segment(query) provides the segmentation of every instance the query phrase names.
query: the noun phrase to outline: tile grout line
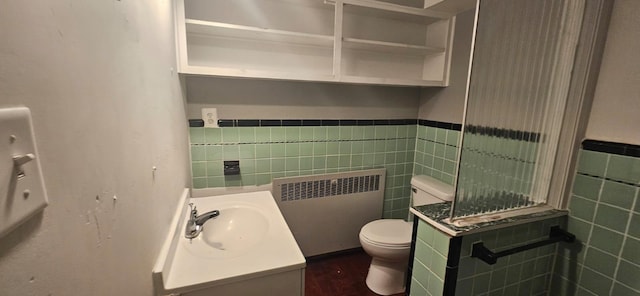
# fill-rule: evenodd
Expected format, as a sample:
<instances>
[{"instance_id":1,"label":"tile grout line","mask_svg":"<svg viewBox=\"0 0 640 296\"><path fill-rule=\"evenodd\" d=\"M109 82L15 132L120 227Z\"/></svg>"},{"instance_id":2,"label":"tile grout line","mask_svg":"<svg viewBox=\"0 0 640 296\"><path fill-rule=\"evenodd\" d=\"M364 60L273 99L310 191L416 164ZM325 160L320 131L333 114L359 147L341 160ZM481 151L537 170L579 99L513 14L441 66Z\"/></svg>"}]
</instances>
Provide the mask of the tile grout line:
<instances>
[{"instance_id":1,"label":"tile grout line","mask_svg":"<svg viewBox=\"0 0 640 296\"><path fill-rule=\"evenodd\" d=\"M598 225L595 225L598 227L606 230L623 236L628 235L624 233L610 228ZM585 223L589 224L593 224L593 222L577 217L571 217L571 218L579 221ZM594 248L601 251L603 251L595 247L591 246L590 247L590 248ZM612 255L614 255L609 252L605 252ZM584 198L577 196L578 197L582 199L584 199ZM635 237L632 236L632 238L635 238ZM637 238L638 239L640 240L640 238Z\"/></svg>"},{"instance_id":2,"label":"tile grout line","mask_svg":"<svg viewBox=\"0 0 640 296\"><path fill-rule=\"evenodd\" d=\"M635 209L637 202L638 196L640 189L636 187L636 190L631 208L625 229L625 234L624 234L622 243L617 257L616 268L613 275L613 281L609 293L611 296L616 283L618 283L617 278L618 273L619 269L622 259L622 255L626 244L631 223L633 216L633 209Z\"/></svg>"},{"instance_id":3,"label":"tile grout line","mask_svg":"<svg viewBox=\"0 0 640 296\"><path fill-rule=\"evenodd\" d=\"M626 181L618 180L607 177L595 175L590 174L582 172L576 172L577 175L600 179L607 181L613 182L630 186L636 187L640 187L640 184L636 183L631 183Z\"/></svg>"},{"instance_id":4,"label":"tile grout line","mask_svg":"<svg viewBox=\"0 0 640 296\"><path fill-rule=\"evenodd\" d=\"M554 249L553 255L552 256L551 267L550 276L549 280L547 284L547 290L548 292L551 291L551 288L553 280L553 276L555 275L557 258L558 258L559 248L559 244L555 244Z\"/></svg>"},{"instance_id":5,"label":"tile grout line","mask_svg":"<svg viewBox=\"0 0 640 296\"><path fill-rule=\"evenodd\" d=\"M604 185L604 180L601 180L598 192L598 196L594 210L594 212L590 224L590 228L589 235L587 239L587 245L589 245L583 257L586 257L586 253L588 253L591 246L591 241L595 225L594 223L598 210L602 192ZM585 267L584 263L580 268L579 273L577 280L577 286L579 287L583 286L581 284L583 273ZM611 155L607 155L607 159L605 165L605 169L603 174L606 175L607 173Z\"/></svg>"},{"instance_id":6,"label":"tile grout line","mask_svg":"<svg viewBox=\"0 0 640 296\"><path fill-rule=\"evenodd\" d=\"M623 283L616 280L610 276L602 273L601 272L597 270L584 265L583 266L584 268L589 270L590 271L607 278L612 280L612 289L615 283L617 283L626 287L637 292L640 292L640 290L636 290L636 289L629 286ZM565 276L559 276L568 281L570 281L570 280L564 277ZM609 293L609 295L615 295L611 293L613 292L610 290ZM596 250L598 250L597 247Z\"/></svg>"},{"instance_id":7,"label":"tile grout line","mask_svg":"<svg viewBox=\"0 0 640 296\"><path fill-rule=\"evenodd\" d=\"M632 208L630 209L606 202L603 201L602 204L607 206L613 208L623 211L627 211L631 213L631 214L635 213L639 213ZM596 203L598 203L597 202L589 198L580 195L574 194L573 194L572 198L576 197L582 200L591 202ZM572 217L578 219L579 219L588 223L592 223L590 222L585 220L577 217ZM623 234L625 234L621 232L616 230L611 229L612 231ZM639 191L640 187L634 189L634 190ZM600 226L600 227L609 229L610 228Z\"/></svg>"}]
</instances>

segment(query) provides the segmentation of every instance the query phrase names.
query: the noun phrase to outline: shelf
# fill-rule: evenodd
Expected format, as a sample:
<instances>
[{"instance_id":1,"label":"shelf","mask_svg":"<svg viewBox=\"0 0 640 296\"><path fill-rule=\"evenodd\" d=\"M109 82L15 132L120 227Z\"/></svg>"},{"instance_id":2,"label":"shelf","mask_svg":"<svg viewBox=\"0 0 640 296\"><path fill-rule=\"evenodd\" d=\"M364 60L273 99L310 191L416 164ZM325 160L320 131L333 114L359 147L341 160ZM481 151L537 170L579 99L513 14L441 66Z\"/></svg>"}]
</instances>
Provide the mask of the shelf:
<instances>
[{"instance_id":1,"label":"shelf","mask_svg":"<svg viewBox=\"0 0 640 296\"><path fill-rule=\"evenodd\" d=\"M326 75L314 73L296 73L265 71L246 69L205 67L199 66L189 66L182 74L191 75L200 75L243 78L248 77L263 79L290 80L307 81L332 82L339 82L357 84L387 85L406 86L423 86L421 87L434 86L439 87L444 86L442 81L438 81L414 79L391 78L352 76L351 75L343 76L338 80L334 75Z\"/></svg>"},{"instance_id":2,"label":"shelf","mask_svg":"<svg viewBox=\"0 0 640 296\"><path fill-rule=\"evenodd\" d=\"M448 10L476 0L442 0L448 3L427 2L435 4L434 9L423 9L421 0L247 0L239 1L175 0L179 73L187 75L196 75L347 83L360 84L412 86L447 86L455 18Z\"/></svg>"},{"instance_id":3,"label":"shelf","mask_svg":"<svg viewBox=\"0 0 640 296\"><path fill-rule=\"evenodd\" d=\"M426 8L429 10L441 12L446 13L453 15L476 7L476 0L450 0L444 1L440 0L440 1Z\"/></svg>"},{"instance_id":4,"label":"shelf","mask_svg":"<svg viewBox=\"0 0 640 296\"><path fill-rule=\"evenodd\" d=\"M391 12L395 12L405 14L414 15L433 18L440 19L447 19L453 16L452 14L445 12L436 11L405 6L396 4L372 0L343 0L343 3L346 4L370 8Z\"/></svg>"},{"instance_id":5,"label":"shelf","mask_svg":"<svg viewBox=\"0 0 640 296\"><path fill-rule=\"evenodd\" d=\"M347 38L343 38L344 46L348 48L360 50L369 50L388 53L399 53L423 55L429 54L444 53L446 49L442 48L438 48L408 44L389 42L351 38Z\"/></svg>"},{"instance_id":6,"label":"shelf","mask_svg":"<svg viewBox=\"0 0 640 296\"><path fill-rule=\"evenodd\" d=\"M332 47L302 45L295 43L274 42L247 38L229 38L216 35L206 35L192 34L187 37L187 47L188 59L181 72L191 72L191 66L202 67L198 70L206 70L202 68L211 68L211 72L201 74L240 77L273 78L283 79L282 73L289 74L288 79L295 79L299 76L332 75L333 51ZM270 73L274 73L272 77Z\"/></svg>"},{"instance_id":7,"label":"shelf","mask_svg":"<svg viewBox=\"0 0 640 296\"><path fill-rule=\"evenodd\" d=\"M336 82L335 76L330 74L310 73L312 72L307 73L295 72L297 73L286 72L270 71L250 69L230 68L203 66L189 66L180 73L191 75L200 75L244 78L249 77L265 79L290 80L313 81Z\"/></svg>"},{"instance_id":8,"label":"shelf","mask_svg":"<svg viewBox=\"0 0 640 296\"><path fill-rule=\"evenodd\" d=\"M192 33L220 37L261 40L265 41L280 42L314 46L329 47L333 47L333 36L329 36L296 32L263 28L207 21L189 19L185 20L187 34Z\"/></svg>"},{"instance_id":9,"label":"shelf","mask_svg":"<svg viewBox=\"0 0 640 296\"><path fill-rule=\"evenodd\" d=\"M421 86L425 87L430 86L435 86L439 87L444 86L443 82L441 81L424 80L416 79L389 78L374 77L352 76L348 75L346 76L342 76L340 80L341 82L361 84L389 85L404 86Z\"/></svg>"}]
</instances>

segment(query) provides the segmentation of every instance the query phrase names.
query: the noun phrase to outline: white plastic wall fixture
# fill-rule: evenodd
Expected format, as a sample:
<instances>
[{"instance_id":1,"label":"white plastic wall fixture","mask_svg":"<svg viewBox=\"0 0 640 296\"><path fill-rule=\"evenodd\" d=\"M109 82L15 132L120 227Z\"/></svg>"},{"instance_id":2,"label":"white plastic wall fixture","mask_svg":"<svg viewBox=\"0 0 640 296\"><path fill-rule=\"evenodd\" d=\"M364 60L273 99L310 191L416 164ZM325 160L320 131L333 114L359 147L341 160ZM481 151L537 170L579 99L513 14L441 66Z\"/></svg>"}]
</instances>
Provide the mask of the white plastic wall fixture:
<instances>
[{"instance_id":1,"label":"white plastic wall fixture","mask_svg":"<svg viewBox=\"0 0 640 296\"><path fill-rule=\"evenodd\" d=\"M218 119L217 108L202 108L201 110L202 114L202 118L204 122L204 127L217 128L218 126Z\"/></svg>"},{"instance_id":2,"label":"white plastic wall fixture","mask_svg":"<svg viewBox=\"0 0 640 296\"><path fill-rule=\"evenodd\" d=\"M32 126L30 109L24 107L0 109L0 237L2 237L44 209L49 204L36 148L35 137Z\"/></svg>"}]
</instances>

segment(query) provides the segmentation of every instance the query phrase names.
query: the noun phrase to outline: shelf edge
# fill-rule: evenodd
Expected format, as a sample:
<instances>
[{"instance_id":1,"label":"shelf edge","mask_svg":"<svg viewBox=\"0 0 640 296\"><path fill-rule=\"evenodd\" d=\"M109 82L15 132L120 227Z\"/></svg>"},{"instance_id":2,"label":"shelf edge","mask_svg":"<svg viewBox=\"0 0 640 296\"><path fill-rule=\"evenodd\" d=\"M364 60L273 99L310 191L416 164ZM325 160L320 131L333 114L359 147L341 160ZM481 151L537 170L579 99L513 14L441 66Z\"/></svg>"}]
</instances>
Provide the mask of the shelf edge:
<instances>
[{"instance_id":1,"label":"shelf edge","mask_svg":"<svg viewBox=\"0 0 640 296\"><path fill-rule=\"evenodd\" d=\"M185 19L185 23L188 28L189 25L204 28L209 28L212 30L219 29L223 29L249 32L267 35L277 35L314 40L318 40L328 44L333 44L334 37L329 35L325 35L305 33L273 29L263 28L241 25L208 21L193 19ZM207 34L199 31L189 31L187 27L186 33L194 33Z\"/></svg>"},{"instance_id":2,"label":"shelf edge","mask_svg":"<svg viewBox=\"0 0 640 296\"><path fill-rule=\"evenodd\" d=\"M446 49L410 44L400 43L371 40L355 38L347 38L343 38L343 42L350 44L356 45L357 44L356 48L363 49L369 49L374 50L384 48L389 49L388 52L412 52L426 54L444 53Z\"/></svg>"},{"instance_id":3,"label":"shelf edge","mask_svg":"<svg viewBox=\"0 0 640 296\"><path fill-rule=\"evenodd\" d=\"M343 0L343 4L348 4L358 6L371 8L388 11L421 16L434 18L441 19L447 19L453 16L453 15L449 13L424 9L410 7L396 4L372 0Z\"/></svg>"}]
</instances>

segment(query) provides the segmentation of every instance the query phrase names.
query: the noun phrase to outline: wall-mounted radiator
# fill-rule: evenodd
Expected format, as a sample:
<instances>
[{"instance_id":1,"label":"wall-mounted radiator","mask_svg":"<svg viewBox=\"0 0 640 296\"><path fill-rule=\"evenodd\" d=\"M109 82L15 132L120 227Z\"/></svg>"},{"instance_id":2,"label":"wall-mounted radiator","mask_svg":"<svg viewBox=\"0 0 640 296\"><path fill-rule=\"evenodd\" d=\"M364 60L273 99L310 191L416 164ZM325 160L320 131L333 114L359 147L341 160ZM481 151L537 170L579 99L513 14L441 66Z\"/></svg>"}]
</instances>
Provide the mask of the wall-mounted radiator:
<instances>
[{"instance_id":1,"label":"wall-mounted radiator","mask_svg":"<svg viewBox=\"0 0 640 296\"><path fill-rule=\"evenodd\" d=\"M273 180L273 194L280 209L305 257L360 247L358 235L362 226L369 222L382 217L385 179L385 168L358 171L296 177L278 178Z\"/></svg>"}]
</instances>

